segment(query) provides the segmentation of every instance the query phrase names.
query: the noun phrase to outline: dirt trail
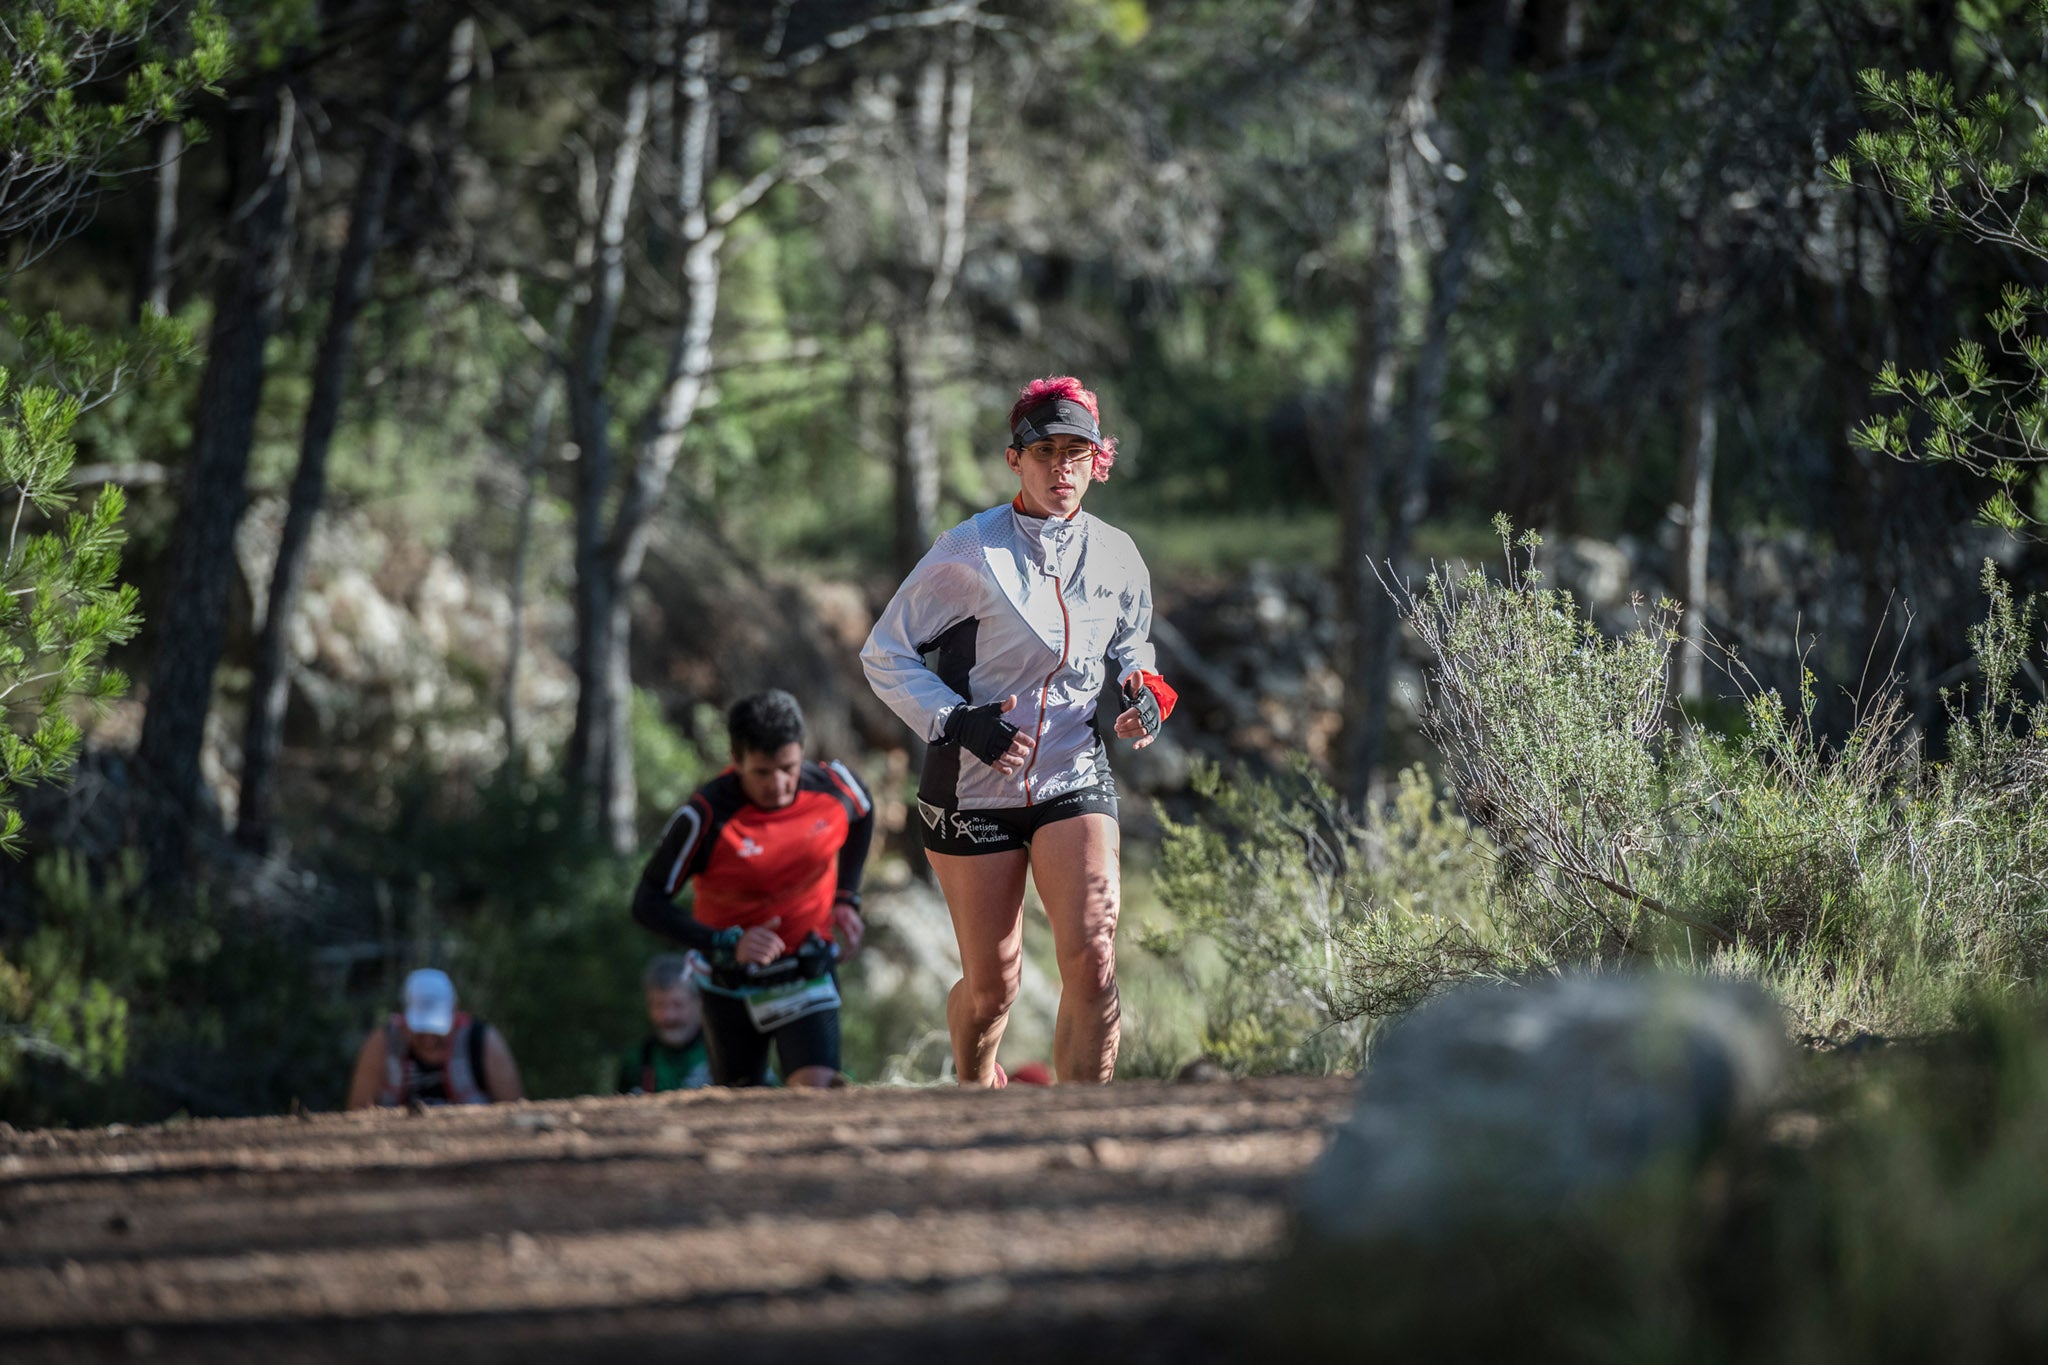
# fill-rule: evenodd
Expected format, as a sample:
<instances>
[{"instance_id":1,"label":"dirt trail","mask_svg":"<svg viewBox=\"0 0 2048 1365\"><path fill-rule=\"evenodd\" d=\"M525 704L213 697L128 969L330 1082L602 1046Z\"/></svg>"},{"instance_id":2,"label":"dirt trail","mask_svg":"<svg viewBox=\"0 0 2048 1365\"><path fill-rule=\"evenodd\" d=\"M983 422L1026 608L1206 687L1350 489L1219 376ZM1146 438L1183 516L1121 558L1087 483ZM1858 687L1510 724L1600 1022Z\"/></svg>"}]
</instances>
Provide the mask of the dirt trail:
<instances>
[{"instance_id":1,"label":"dirt trail","mask_svg":"<svg viewBox=\"0 0 2048 1365\"><path fill-rule=\"evenodd\" d=\"M198 1122L149 1129L0 1134L0 1358L15 1361L163 1358L278 1360L614 1360L714 1348L721 1363L827 1352L836 1360L1219 1359L1237 1354L1259 1275L1283 1235L1287 1195L1350 1097L1343 1080L1283 1079L1202 1085L1122 1084L1104 1089L856 1090L821 1095L711 1092L638 1099L590 1099L481 1109Z\"/></svg>"}]
</instances>

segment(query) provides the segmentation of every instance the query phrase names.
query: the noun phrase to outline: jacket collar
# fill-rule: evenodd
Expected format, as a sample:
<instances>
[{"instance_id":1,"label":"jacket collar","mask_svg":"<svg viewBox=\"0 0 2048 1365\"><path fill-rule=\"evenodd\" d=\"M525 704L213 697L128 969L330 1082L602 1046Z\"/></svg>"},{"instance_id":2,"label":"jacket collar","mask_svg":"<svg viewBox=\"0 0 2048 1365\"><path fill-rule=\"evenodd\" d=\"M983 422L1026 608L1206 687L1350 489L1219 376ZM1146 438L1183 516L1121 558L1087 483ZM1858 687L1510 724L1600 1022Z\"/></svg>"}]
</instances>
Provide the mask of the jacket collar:
<instances>
[{"instance_id":1,"label":"jacket collar","mask_svg":"<svg viewBox=\"0 0 2048 1365\"><path fill-rule=\"evenodd\" d=\"M1085 542L1087 522L1081 519L1037 518L1025 515L1015 503L1001 511L991 529L997 532L985 539L982 554L1002 594L1032 631L1051 650L1064 654L1066 627L1059 589L1052 580L1068 580L1077 548Z\"/></svg>"}]
</instances>

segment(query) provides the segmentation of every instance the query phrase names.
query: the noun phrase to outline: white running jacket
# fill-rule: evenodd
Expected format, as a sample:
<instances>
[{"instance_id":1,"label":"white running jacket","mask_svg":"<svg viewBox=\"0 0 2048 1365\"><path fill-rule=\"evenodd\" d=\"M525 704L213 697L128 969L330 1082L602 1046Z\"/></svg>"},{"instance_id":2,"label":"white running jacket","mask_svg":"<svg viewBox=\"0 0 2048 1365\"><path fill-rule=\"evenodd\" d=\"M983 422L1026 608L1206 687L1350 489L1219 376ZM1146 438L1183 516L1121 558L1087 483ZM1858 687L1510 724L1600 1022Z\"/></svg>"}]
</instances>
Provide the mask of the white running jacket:
<instances>
[{"instance_id":1,"label":"white running jacket","mask_svg":"<svg viewBox=\"0 0 2048 1365\"><path fill-rule=\"evenodd\" d=\"M1030 518L1010 503L984 511L941 535L897 591L870 633L860 658L875 693L930 745L919 795L925 803L957 809L1002 809L1029 806L1100 781L1094 718L1108 663L1118 683L1157 666L1149 635L1153 611L1148 572L1128 534L1082 511L1071 520ZM1038 739L1034 758L1020 774L1007 777L939 736L955 707L999 702L1014 693L1019 703L1004 719Z\"/></svg>"}]
</instances>

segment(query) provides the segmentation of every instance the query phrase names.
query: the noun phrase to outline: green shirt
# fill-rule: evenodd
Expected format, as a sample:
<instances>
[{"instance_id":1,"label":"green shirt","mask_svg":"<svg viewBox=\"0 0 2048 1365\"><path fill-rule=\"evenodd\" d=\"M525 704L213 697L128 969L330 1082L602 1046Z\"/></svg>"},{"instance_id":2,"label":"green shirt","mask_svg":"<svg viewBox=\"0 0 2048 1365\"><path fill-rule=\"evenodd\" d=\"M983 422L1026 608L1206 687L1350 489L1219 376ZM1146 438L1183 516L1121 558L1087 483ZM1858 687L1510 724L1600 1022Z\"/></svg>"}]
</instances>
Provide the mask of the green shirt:
<instances>
[{"instance_id":1,"label":"green shirt","mask_svg":"<svg viewBox=\"0 0 2048 1365\"><path fill-rule=\"evenodd\" d=\"M667 1046L651 1034L621 1057L616 1088L621 1093L653 1093L681 1089L703 1088L711 1083L704 1035L700 1032L687 1044L678 1048Z\"/></svg>"}]
</instances>

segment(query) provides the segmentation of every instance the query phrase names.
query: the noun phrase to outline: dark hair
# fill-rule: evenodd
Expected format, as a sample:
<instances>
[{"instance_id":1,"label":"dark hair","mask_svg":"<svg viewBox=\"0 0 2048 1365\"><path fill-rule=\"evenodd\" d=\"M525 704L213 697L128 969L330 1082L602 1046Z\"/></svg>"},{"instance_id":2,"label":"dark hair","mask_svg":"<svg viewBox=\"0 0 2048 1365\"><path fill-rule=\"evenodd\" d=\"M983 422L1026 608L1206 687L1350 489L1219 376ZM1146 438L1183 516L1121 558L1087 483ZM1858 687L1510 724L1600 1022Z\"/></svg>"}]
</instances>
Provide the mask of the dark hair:
<instances>
[{"instance_id":1,"label":"dark hair","mask_svg":"<svg viewBox=\"0 0 2048 1365\"><path fill-rule=\"evenodd\" d=\"M727 716L731 747L735 758L746 752L772 754L791 743L801 744L805 737L805 726L800 706L792 695L780 689L769 689L740 699L730 709Z\"/></svg>"}]
</instances>

